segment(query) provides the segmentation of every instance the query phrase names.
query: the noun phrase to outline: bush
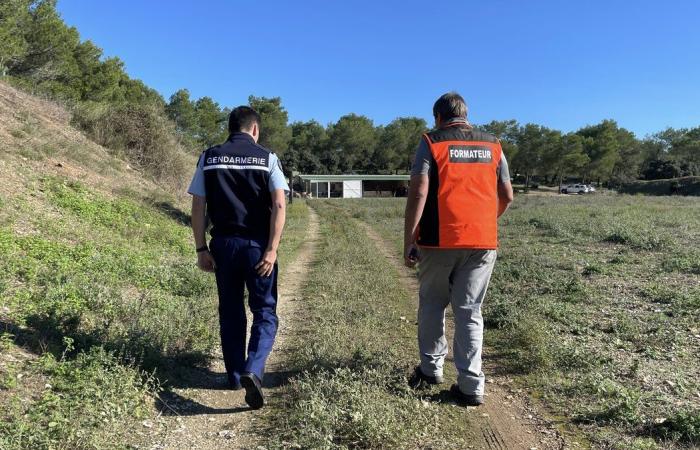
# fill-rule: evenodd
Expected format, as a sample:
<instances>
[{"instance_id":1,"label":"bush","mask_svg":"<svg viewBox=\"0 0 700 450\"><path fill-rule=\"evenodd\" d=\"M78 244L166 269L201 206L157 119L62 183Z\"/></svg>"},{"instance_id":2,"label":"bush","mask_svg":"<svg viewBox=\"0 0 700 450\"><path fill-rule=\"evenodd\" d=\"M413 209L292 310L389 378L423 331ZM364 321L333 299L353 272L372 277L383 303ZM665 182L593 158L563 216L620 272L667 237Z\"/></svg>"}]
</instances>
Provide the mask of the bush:
<instances>
[{"instance_id":1,"label":"bush","mask_svg":"<svg viewBox=\"0 0 700 450\"><path fill-rule=\"evenodd\" d=\"M637 181L621 185L619 190L621 193L634 194L657 195L689 195L696 196L700 195L700 177L696 176L690 176L686 177L648 181Z\"/></svg>"},{"instance_id":2,"label":"bush","mask_svg":"<svg viewBox=\"0 0 700 450\"><path fill-rule=\"evenodd\" d=\"M77 107L74 111L73 124L87 133L89 137L99 144L113 151L156 179L177 190L182 190L184 182L191 171L193 162L182 147L173 126L157 107L146 105L120 105L116 106L91 103Z\"/></svg>"}]
</instances>

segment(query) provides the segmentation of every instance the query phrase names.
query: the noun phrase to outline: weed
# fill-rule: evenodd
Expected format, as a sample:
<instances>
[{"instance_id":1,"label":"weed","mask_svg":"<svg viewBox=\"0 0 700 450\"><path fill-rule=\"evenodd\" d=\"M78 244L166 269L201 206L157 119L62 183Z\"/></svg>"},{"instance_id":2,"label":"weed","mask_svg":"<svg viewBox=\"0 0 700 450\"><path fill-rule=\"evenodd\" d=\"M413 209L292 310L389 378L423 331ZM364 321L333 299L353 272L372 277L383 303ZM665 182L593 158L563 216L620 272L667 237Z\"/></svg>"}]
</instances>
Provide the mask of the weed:
<instances>
[{"instance_id":1,"label":"weed","mask_svg":"<svg viewBox=\"0 0 700 450\"><path fill-rule=\"evenodd\" d=\"M13 347L14 339L14 335L8 332L3 332L1 333L0 334L0 351L4 351L8 350Z\"/></svg>"},{"instance_id":2,"label":"weed","mask_svg":"<svg viewBox=\"0 0 700 450\"><path fill-rule=\"evenodd\" d=\"M630 228L619 228L611 231L604 237L603 242L627 245L634 249L641 250L663 250L671 248L675 242L668 234L657 234L650 230Z\"/></svg>"},{"instance_id":3,"label":"weed","mask_svg":"<svg viewBox=\"0 0 700 450\"><path fill-rule=\"evenodd\" d=\"M531 314L527 314L520 317L515 325L507 330L507 342L503 343L510 349L510 361L511 369L517 372L526 373L536 372L546 370L552 367L554 363L552 352L549 346L550 340L550 332L542 319Z\"/></svg>"},{"instance_id":4,"label":"weed","mask_svg":"<svg viewBox=\"0 0 700 450\"><path fill-rule=\"evenodd\" d=\"M598 264L594 263L589 263L583 268L582 273L584 276L588 276L597 275L605 273L605 268L602 266Z\"/></svg>"},{"instance_id":5,"label":"weed","mask_svg":"<svg viewBox=\"0 0 700 450\"><path fill-rule=\"evenodd\" d=\"M56 359L48 353L36 361L37 368L48 380L36 401L28 405L16 401L4 412L5 418L0 424L0 443L4 449L99 448L126 447L133 436L128 425L135 426L135 421L148 417L150 413L148 394L155 391L157 387L154 380L131 366L122 364L115 356L96 347L85 353L80 353L75 360Z\"/></svg>"},{"instance_id":6,"label":"weed","mask_svg":"<svg viewBox=\"0 0 700 450\"><path fill-rule=\"evenodd\" d=\"M610 195L569 199L520 196L499 223L499 256L484 307L486 327L485 343L491 352L526 385L546 393L548 402L558 413L581 419L589 436L604 448L676 448L689 440L685 432L668 433L670 427L692 430L693 421L681 416L650 436L639 434L652 418L675 417L677 403L695 405L698 386L696 379L700 354L696 336L700 334L696 321L700 308L697 243L700 239L700 201L695 198L653 198ZM404 200L361 199L322 203L370 223L385 239L394 241L397 253L401 251ZM650 390L649 386L666 386L663 396ZM668 388L669 374L673 374L673 388Z\"/></svg>"},{"instance_id":7,"label":"weed","mask_svg":"<svg viewBox=\"0 0 700 450\"><path fill-rule=\"evenodd\" d=\"M670 417L662 421L651 428L652 433L665 438L669 438L690 444L700 444L700 409L688 410L681 410L675 413Z\"/></svg>"},{"instance_id":8,"label":"weed","mask_svg":"<svg viewBox=\"0 0 700 450\"><path fill-rule=\"evenodd\" d=\"M301 372L288 386L284 405L270 417L270 428L276 430L272 447L293 444L303 448L383 448L398 447L410 442L419 446L441 448L466 445L464 428L458 423L438 419L446 413L438 405L421 401L407 386L407 376L415 359L415 330L401 317L415 314L409 294L396 285L398 275L378 253L362 228L332 203L313 203L321 216L321 234L316 265L312 269L305 291L305 327L295 344L301 350L292 356L291 366Z\"/></svg>"},{"instance_id":9,"label":"weed","mask_svg":"<svg viewBox=\"0 0 700 450\"><path fill-rule=\"evenodd\" d=\"M678 272L692 274L700 274L700 254L696 253L692 253L684 255L672 255L663 260L662 267L666 272Z\"/></svg>"}]
</instances>

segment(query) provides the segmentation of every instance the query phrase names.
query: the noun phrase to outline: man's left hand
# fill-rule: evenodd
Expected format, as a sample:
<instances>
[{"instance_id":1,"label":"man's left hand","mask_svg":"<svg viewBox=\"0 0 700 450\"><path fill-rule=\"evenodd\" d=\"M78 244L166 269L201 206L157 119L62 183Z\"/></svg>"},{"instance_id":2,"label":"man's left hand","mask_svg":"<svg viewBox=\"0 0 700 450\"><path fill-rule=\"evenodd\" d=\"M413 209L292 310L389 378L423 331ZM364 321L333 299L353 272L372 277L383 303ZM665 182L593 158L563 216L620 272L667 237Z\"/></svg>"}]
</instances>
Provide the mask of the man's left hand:
<instances>
[{"instance_id":1,"label":"man's left hand","mask_svg":"<svg viewBox=\"0 0 700 450\"><path fill-rule=\"evenodd\" d=\"M266 250L262 258L255 267L257 274L264 277L268 277L272 274L277 257L277 253L276 250Z\"/></svg>"}]
</instances>

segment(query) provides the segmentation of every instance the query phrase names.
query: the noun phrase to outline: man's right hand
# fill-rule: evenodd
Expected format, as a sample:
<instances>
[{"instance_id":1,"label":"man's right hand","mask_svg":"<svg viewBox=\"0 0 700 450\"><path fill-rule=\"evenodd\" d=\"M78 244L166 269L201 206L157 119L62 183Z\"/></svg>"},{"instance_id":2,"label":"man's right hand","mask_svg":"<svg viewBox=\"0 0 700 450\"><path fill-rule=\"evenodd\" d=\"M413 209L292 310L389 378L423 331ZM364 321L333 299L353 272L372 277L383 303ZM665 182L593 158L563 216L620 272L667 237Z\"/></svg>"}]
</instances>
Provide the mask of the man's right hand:
<instances>
[{"instance_id":1,"label":"man's right hand","mask_svg":"<svg viewBox=\"0 0 700 450\"><path fill-rule=\"evenodd\" d=\"M198 258L197 265L200 269L206 272L214 272L216 268L216 265L213 257L209 251L205 250L197 254Z\"/></svg>"},{"instance_id":2,"label":"man's right hand","mask_svg":"<svg viewBox=\"0 0 700 450\"><path fill-rule=\"evenodd\" d=\"M405 266L411 268L415 267L418 262L419 258L418 253L418 249L415 244L412 243L405 246L404 253L404 262Z\"/></svg>"}]
</instances>

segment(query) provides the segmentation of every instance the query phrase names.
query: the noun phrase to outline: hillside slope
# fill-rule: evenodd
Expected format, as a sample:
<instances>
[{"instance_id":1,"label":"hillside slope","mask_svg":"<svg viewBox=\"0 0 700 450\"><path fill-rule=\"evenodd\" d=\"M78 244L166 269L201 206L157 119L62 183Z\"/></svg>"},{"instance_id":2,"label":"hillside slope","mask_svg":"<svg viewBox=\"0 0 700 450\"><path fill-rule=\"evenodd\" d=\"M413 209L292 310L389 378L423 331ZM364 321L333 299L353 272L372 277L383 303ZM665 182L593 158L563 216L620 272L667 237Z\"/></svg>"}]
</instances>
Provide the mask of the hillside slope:
<instances>
[{"instance_id":1,"label":"hillside slope","mask_svg":"<svg viewBox=\"0 0 700 450\"><path fill-rule=\"evenodd\" d=\"M188 215L183 212L184 196L173 196L70 126L70 114L55 104L34 97L0 83L0 232L0 372L0 448L86 448L123 446L140 440L134 424L154 415L152 396L157 392L152 372L162 381L164 370L185 361L189 364L205 363L217 341L214 279L198 271L193 263Z\"/></svg>"}]
</instances>

